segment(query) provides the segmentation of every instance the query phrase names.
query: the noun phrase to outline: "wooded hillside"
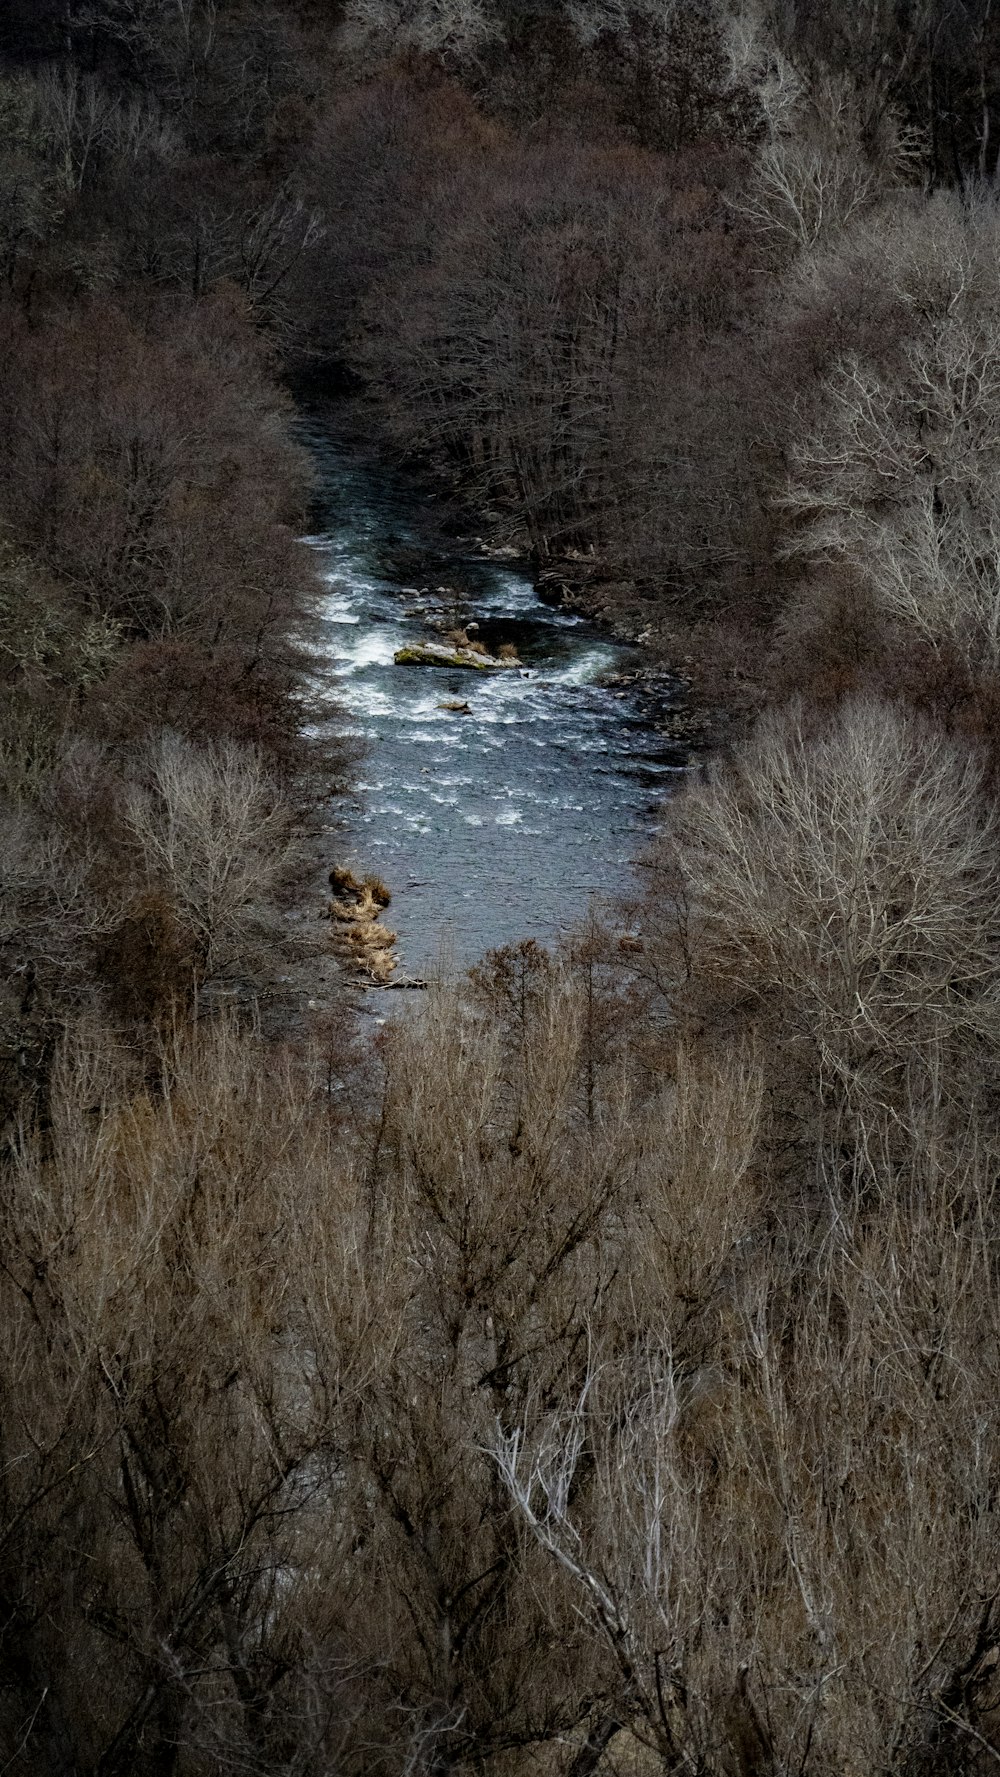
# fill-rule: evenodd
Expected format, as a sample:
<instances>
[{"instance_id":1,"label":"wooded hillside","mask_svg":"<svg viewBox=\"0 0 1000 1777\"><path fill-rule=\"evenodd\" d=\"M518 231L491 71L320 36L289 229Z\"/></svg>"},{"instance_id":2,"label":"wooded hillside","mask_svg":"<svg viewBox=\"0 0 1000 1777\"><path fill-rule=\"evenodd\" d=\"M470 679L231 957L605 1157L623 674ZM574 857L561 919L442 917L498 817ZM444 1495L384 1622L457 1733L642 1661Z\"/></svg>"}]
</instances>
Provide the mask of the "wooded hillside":
<instances>
[{"instance_id":1,"label":"wooded hillside","mask_svg":"<svg viewBox=\"0 0 1000 1777\"><path fill-rule=\"evenodd\" d=\"M1000 1759L1000 850L1000 207L1000 16L976 0L6 0L0 32L0 1761L14 1777L647 1777L986 1777ZM674 798L644 870L643 902L557 950L511 945L363 1044L349 1017L274 1016L316 797L349 781L350 748L307 654L316 583L299 542L310 490L294 399L322 388L419 473L475 506L492 538L525 546L551 588L624 627L646 625L659 661L688 660L719 744Z\"/></svg>"}]
</instances>

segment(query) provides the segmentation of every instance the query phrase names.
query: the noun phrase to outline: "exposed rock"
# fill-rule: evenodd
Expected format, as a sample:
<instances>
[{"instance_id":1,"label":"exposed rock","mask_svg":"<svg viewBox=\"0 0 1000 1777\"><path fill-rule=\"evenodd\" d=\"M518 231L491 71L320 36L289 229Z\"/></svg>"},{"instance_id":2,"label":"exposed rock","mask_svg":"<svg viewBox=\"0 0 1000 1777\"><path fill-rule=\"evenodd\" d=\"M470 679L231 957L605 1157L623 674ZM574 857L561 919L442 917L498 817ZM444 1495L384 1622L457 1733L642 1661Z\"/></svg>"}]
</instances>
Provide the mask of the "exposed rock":
<instances>
[{"instance_id":1,"label":"exposed rock","mask_svg":"<svg viewBox=\"0 0 1000 1777\"><path fill-rule=\"evenodd\" d=\"M477 537L474 541L480 553L487 558L506 560L521 559L526 557L526 551L514 543L502 544L491 544Z\"/></svg>"},{"instance_id":2,"label":"exposed rock","mask_svg":"<svg viewBox=\"0 0 1000 1777\"><path fill-rule=\"evenodd\" d=\"M502 660L486 654L466 645L448 646L442 643L427 642L411 644L397 650L394 656L395 664L470 669L485 672L508 670L517 667L517 660Z\"/></svg>"}]
</instances>

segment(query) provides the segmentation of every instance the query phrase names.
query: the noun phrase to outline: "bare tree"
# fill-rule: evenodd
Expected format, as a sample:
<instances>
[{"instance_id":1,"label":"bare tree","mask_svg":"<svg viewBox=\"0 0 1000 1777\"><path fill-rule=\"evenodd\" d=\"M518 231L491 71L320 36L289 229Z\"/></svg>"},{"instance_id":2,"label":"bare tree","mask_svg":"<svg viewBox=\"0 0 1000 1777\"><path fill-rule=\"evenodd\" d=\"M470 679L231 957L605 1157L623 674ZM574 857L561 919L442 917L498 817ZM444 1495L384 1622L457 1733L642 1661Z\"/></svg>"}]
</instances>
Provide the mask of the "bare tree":
<instances>
[{"instance_id":1,"label":"bare tree","mask_svg":"<svg viewBox=\"0 0 1000 1777\"><path fill-rule=\"evenodd\" d=\"M178 157L181 138L154 99L141 96L128 101L117 98L96 76L82 74L75 65L50 67L37 77L31 88L33 107L49 152L56 158L64 191L71 194L81 190L99 159L122 162L135 161L147 156L163 163Z\"/></svg>"},{"instance_id":2,"label":"bare tree","mask_svg":"<svg viewBox=\"0 0 1000 1777\"><path fill-rule=\"evenodd\" d=\"M1000 883L994 861L995 814L975 758L933 726L885 703L859 698L811 730L800 705L767 718L740 758L674 803L670 832L689 910L684 954L693 990L718 994L720 1006L740 1005L778 1033L783 1055L802 1059L817 1085L878 1100L941 1045L951 1057L946 1082L960 1094L979 1042L992 1046Z\"/></svg>"},{"instance_id":3,"label":"bare tree","mask_svg":"<svg viewBox=\"0 0 1000 1777\"><path fill-rule=\"evenodd\" d=\"M315 1114L307 1082L223 1023L162 1055L162 1096L146 1096L95 1027L80 1028L55 1070L50 1141L25 1140L9 1168L3 1201L5 1354L0 1382L4 1405L0 1546L4 1622L19 1651L6 1667L1 1736L12 1771L286 1769L289 1756L309 1773L330 1769L359 1709L353 1651L337 1636L335 1599L354 1590L335 1418L378 1373L378 1349L393 1350L396 1308L384 1259L376 1305L358 1264L365 1220L350 1170L335 1165L330 1125Z\"/></svg>"},{"instance_id":4,"label":"bare tree","mask_svg":"<svg viewBox=\"0 0 1000 1777\"><path fill-rule=\"evenodd\" d=\"M926 1100L913 1102L905 1161L876 1114L865 1145L876 1162L877 1193L845 1197L835 1147L816 1156L840 1207L820 1244L757 1234L733 1247L715 1297L701 1295L707 1344L695 1362L683 1333L683 1298L666 1296L658 1319L637 1312L634 1345L624 1359L594 1348L590 1371L576 1401L529 1427L499 1428L494 1445L505 1482L538 1544L577 1586L581 1609L618 1676L608 1698L613 1719L631 1728L663 1771L691 1768L725 1777L870 1768L988 1771L996 1761L997 1529L988 1478L999 1428L993 1404L998 1361L992 1303L993 1168L976 1133L937 1121ZM707 1096L690 1132L712 1121Z\"/></svg>"},{"instance_id":5,"label":"bare tree","mask_svg":"<svg viewBox=\"0 0 1000 1777\"><path fill-rule=\"evenodd\" d=\"M935 647L951 647L973 672L996 671L998 642L996 467L995 411L1000 392L995 371L998 292L995 269L996 216L989 202L961 208L942 198L927 211L902 214L877 238L863 234L859 256L909 319L909 334L889 348L885 360L853 354L840 358L827 376L811 425L792 440L792 480L779 502L796 523L785 544L789 555L846 567L886 618Z\"/></svg>"},{"instance_id":6,"label":"bare tree","mask_svg":"<svg viewBox=\"0 0 1000 1777\"><path fill-rule=\"evenodd\" d=\"M348 54L368 64L410 51L438 57L446 64L468 72L476 68L483 52L500 38L499 20L483 0L349 0L344 16L343 41Z\"/></svg>"},{"instance_id":7,"label":"bare tree","mask_svg":"<svg viewBox=\"0 0 1000 1777\"><path fill-rule=\"evenodd\" d=\"M866 95L845 77L830 76L805 82L780 55L766 59L754 83L765 122L765 136L753 159L750 181L731 199L734 209L766 239L802 251L811 251L916 173L916 144L890 110L882 110L874 127Z\"/></svg>"},{"instance_id":8,"label":"bare tree","mask_svg":"<svg viewBox=\"0 0 1000 1777\"><path fill-rule=\"evenodd\" d=\"M3 147L0 164L0 262L6 284L12 287L19 262L53 232L62 216L62 201L58 184L46 160L44 138L39 129L33 98L32 82L24 78L0 81L0 117L2 121Z\"/></svg>"},{"instance_id":9,"label":"bare tree","mask_svg":"<svg viewBox=\"0 0 1000 1777\"><path fill-rule=\"evenodd\" d=\"M46 1131L19 1144L5 1194L3 1297L11 1335L0 1370L5 1443L0 1492L0 1593L23 1652L0 1723L12 1769L41 1770L59 1743L63 1764L98 1762L105 1771L254 1768L427 1773L494 1760L580 1730L598 1677L567 1597L555 1597L540 1553L521 1537L487 1448L495 1413L516 1422L536 1380L560 1394L586 1370L586 1322L611 1286L636 1149L617 1051L588 1089L580 1051L587 1011L573 983L556 970L510 1049L480 1000L443 992L423 1023L391 1034L385 1096L370 1118L334 1121L304 1062L284 1061L226 1021L166 1043L153 1079L87 1024L57 1063Z\"/></svg>"},{"instance_id":10,"label":"bare tree","mask_svg":"<svg viewBox=\"0 0 1000 1777\"><path fill-rule=\"evenodd\" d=\"M130 322L114 305L95 304L85 317L67 315L36 334L16 323L7 337L9 403L0 454L1 498L9 528L80 591L93 608L115 617L134 638L177 632L217 647L233 640L251 671L265 642L288 630L290 607L306 604L311 577L288 529L304 484L305 464L287 429L287 404L268 378L266 354L239 299L231 291L208 298L195 316L179 304L167 302L161 327ZM257 265L262 276L277 271L266 253Z\"/></svg>"},{"instance_id":11,"label":"bare tree","mask_svg":"<svg viewBox=\"0 0 1000 1777\"><path fill-rule=\"evenodd\" d=\"M289 872L295 853L288 809L257 756L230 743L202 750L169 732L150 745L148 769L128 791L124 818L149 880L164 891L177 908L182 924L195 935L202 973L207 981L250 963L271 914L274 894Z\"/></svg>"}]
</instances>

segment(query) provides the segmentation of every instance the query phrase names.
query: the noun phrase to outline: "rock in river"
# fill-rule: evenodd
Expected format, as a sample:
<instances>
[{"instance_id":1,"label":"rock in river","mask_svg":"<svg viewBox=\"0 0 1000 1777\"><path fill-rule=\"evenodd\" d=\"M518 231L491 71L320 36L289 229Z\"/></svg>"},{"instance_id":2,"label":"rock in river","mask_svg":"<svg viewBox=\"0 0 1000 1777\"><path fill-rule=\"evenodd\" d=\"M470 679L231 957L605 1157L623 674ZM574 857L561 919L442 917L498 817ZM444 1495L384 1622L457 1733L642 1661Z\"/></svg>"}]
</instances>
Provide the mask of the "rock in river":
<instances>
[{"instance_id":1,"label":"rock in river","mask_svg":"<svg viewBox=\"0 0 1000 1777\"><path fill-rule=\"evenodd\" d=\"M467 668L483 672L500 671L518 667L517 660L500 659L473 648L428 642L410 644L395 651L394 660L396 664L440 667Z\"/></svg>"}]
</instances>

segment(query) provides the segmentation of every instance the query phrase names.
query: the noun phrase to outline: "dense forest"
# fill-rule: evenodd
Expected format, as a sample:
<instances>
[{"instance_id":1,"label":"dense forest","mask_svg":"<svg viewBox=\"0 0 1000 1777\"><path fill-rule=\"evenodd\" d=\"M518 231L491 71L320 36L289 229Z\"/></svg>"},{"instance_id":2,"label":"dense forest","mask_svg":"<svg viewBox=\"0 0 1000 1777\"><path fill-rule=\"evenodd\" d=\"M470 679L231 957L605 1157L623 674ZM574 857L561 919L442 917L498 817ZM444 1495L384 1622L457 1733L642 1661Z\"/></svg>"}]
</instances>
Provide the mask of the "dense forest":
<instances>
[{"instance_id":1,"label":"dense forest","mask_svg":"<svg viewBox=\"0 0 1000 1777\"><path fill-rule=\"evenodd\" d=\"M1000 18L985 0L3 0L0 49L0 1769L17 1777L646 1777L986 1777L1000 1759ZM536 566L540 584L685 669L710 742L642 863L643 899L561 946L509 945L362 1042L351 1007L313 1015L302 991L329 927L289 918L315 865L317 799L350 785L353 745L309 649L318 588L300 536L311 494L296 405L319 392Z\"/></svg>"}]
</instances>

